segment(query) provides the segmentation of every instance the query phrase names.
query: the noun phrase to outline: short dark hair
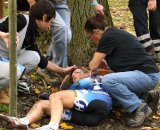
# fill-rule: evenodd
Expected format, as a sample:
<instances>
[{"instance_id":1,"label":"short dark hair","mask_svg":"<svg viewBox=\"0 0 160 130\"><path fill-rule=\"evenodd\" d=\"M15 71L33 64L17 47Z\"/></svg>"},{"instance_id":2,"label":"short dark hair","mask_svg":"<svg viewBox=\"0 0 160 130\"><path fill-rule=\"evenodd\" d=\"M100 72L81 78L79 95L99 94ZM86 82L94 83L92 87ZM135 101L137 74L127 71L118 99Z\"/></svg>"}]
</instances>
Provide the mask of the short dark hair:
<instances>
[{"instance_id":1,"label":"short dark hair","mask_svg":"<svg viewBox=\"0 0 160 130\"><path fill-rule=\"evenodd\" d=\"M55 18L55 8L53 4L48 0L41 0L37 1L33 6L32 5L30 11L30 15L34 17L35 19L42 20L44 15L46 15L46 21L49 21L53 18Z\"/></svg>"},{"instance_id":2,"label":"short dark hair","mask_svg":"<svg viewBox=\"0 0 160 130\"><path fill-rule=\"evenodd\" d=\"M92 31L95 29L105 30L106 27L108 27L108 23L105 19L104 15L98 14L96 16L92 16L88 18L85 24L84 28L86 31L92 33L90 32L94 32Z\"/></svg>"},{"instance_id":3,"label":"short dark hair","mask_svg":"<svg viewBox=\"0 0 160 130\"><path fill-rule=\"evenodd\" d=\"M89 73L89 69L88 69L84 67L79 66L77 67L68 75L66 75L66 76L63 80L61 86L62 89L68 89L70 85L71 86L73 84L72 73L77 69L78 69L82 70L85 74Z\"/></svg>"},{"instance_id":4,"label":"short dark hair","mask_svg":"<svg viewBox=\"0 0 160 130\"><path fill-rule=\"evenodd\" d=\"M77 69L83 70L81 71L86 74L87 72L88 74L90 70L86 68L81 66L78 66L74 69L73 70L71 73L71 76L73 72Z\"/></svg>"}]
</instances>

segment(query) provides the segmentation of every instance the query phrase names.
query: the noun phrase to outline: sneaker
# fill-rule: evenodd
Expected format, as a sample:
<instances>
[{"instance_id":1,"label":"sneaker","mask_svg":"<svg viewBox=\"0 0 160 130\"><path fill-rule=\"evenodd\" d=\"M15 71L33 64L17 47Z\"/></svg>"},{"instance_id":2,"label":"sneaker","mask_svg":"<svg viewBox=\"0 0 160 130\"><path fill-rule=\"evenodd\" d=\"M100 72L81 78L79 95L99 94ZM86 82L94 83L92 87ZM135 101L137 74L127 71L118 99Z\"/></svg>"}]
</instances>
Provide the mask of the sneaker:
<instances>
[{"instance_id":1,"label":"sneaker","mask_svg":"<svg viewBox=\"0 0 160 130\"><path fill-rule=\"evenodd\" d=\"M148 92L148 105L152 110L155 114L160 115L160 91L156 90L152 90Z\"/></svg>"},{"instance_id":2,"label":"sneaker","mask_svg":"<svg viewBox=\"0 0 160 130\"><path fill-rule=\"evenodd\" d=\"M139 98L140 98L145 101L155 114L156 114L160 115L160 91L156 90L150 90L152 91L145 92L140 95L139 94Z\"/></svg>"},{"instance_id":3,"label":"sneaker","mask_svg":"<svg viewBox=\"0 0 160 130\"><path fill-rule=\"evenodd\" d=\"M50 125L46 125L38 128L32 129L35 130L57 130L59 129L54 129L49 126Z\"/></svg>"},{"instance_id":4,"label":"sneaker","mask_svg":"<svg viewBox=\"0 0 160 130\"><path fill-rule=\"evenodd\" d=\"M135 127L140 126L142 123L143 125L143 123L146 118L151 116L152 115L152 111L150 107L145 103L143 103L134 111L133 116L133 118L129 119L127 124L130 126Z\"/></svg>"},{"instance_id":5,"label":"sneaker","mask_svg":"<svg viewBox=\"0 0 160 130\"><path fill-rule=\"evenodd\" d=\"M156 63L160 63L160 59L155 52L150 52L149 54L154 61Z\"/></svg>"},{"instance_id":6,"label":"sneaker","mask_svg":"<svg viewBox=\"0 0 160 130\"><path fill-rule=\"evenodd\" d=\"M22 123L19 119L15 117L11 117L6 115L0 114L0 119L1 123L0 121L2 127L6 128L7 129L15 129L13 128L17 129L15 128L22 130L27 130L28 128L28 126Z\"/></svg>"}]
</instances>

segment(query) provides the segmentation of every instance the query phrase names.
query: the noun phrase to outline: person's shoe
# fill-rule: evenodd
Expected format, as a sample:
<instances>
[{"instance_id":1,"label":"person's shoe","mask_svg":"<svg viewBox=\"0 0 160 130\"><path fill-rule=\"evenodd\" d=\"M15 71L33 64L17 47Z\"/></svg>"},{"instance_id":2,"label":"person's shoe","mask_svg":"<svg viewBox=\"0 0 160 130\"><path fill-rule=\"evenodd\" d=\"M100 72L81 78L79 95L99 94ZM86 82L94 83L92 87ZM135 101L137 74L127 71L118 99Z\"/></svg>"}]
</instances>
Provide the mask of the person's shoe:
<instances>
[{"instance_id":1,"label":"person's shoe","mask_svg":"<svg viewBox=\"0 0 160 130\"><path fill-rule=\"evenodd\" d=\"M127 123L129 126L136 127L142 125L140 124L144 124L143 123L146 118L151 116L152 115L152 111L150 107L149 106L148 107L146 103L142 103L134 112L133 114L133 118L129 119Z\"/></svg>"},{"instance_id":2,"label":"person's shoe","mask_svg":"<svg viewBox=\"0 0 160 130\"><path fill-rule=\"evenodd\" d=\"M160 91L156 90L152 90L148 92L148 105L152 110L155 114L160 115Z\"/></svg>"},{"instance_id":3,"label":"person's shoe","mask_svg":"<svg viewBox=\"0 0 160 130\"><path fill-rule=\"evenodd\" d=\"M150 52L149 54L154 61L156 63L160 63L160 59L155 52Z\"/></svg>"},{"instance_id":4,"label":"person's shoe","mask_svg":"<svg viewBox=\"0 0 160 130\"><path fill-rule=\"evenodd\" d=\"M19 119L15 117L11 117L6 115L0 114L0 122L1 126L7 129L14 129L27 130L28 128L28 126L22 123L21 122Z\"/></svg>"},{"instance_id":5,"label":"person's shoe","mask_svg":"<svg viewBox=\"0 0 160 130\"><path fill-rule=\"evenodd\" d=\"M33 129L35 130L57 130L59 129L54 129L49 126L50 125L46 125L38 128Z\"/></svg>"},{"instance_id":6,"label":"person's shoe","mask_svg":"<svg viewBox=\"0 0 160 130\"><path fill-rule=\"evenodd\" d=\"M145 101L155 114L160 115L160 91L156 90L150 90L152 91L145 92L140 95L139 94L139 98Z\"/></svg>"}]
</instances>

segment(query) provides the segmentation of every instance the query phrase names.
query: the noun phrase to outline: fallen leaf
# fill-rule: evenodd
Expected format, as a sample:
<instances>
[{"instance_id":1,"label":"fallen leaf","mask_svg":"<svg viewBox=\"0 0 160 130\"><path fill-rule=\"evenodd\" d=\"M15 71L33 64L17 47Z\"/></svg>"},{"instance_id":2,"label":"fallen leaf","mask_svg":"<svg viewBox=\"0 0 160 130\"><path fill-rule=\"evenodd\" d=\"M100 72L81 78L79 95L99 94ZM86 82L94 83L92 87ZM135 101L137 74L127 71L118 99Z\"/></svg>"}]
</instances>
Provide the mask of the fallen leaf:
<instances>
[{"instance_id":1,"label":"fallen leaf","mask_svg":"<svg viewBox=\"0 0 160 130\"><path fill-rule=\"evenodd\" d=\"M32 128L39 128L41 126L39 124L33 123L29 126Z\"/></svg>"},{"instance_id":2,"label":"fallen leaf","mask_svg":"<svg viewBox=\"0 0 160 130\"><path fill-rule=\"evenodd\" d=\"M39 89L35 88L34 91L36 94L40 94L41 92Z\"/></svg>"},{"instance_id":3,"label":"fallen leaf","mask_svg":"<svg viewBox=\"0 0 160 130\"><path fill-rule=\"evenodd\" d=\"M139 130L159 130L159 128L157 127L143 127Z\"/></svg>"},{"instance_id":4,"label":"fallen leaf","mask_svg":"<svg viewBox=\"0 0 160 130\"><path fill-rule=\"evenodd\" d=\"M68 130L72 130L74 127L63 122L63 123L60 124L60 127L63 129Z\"/></svg>"},{"instance_id":5,"label":"fallen leaf","mask_svg":"<svg viewBox=\"0 0 160 130\"><path fill-rule=\"evenodd\" d=\"M51 87L52 86L47 86L47 89L50 89Z\"/></svg>"},{"instance_id":6,"label":"fallen leaf","mask_svg":"<svg viewBox=\"0 0 160 130\"><path fill-rule=\"evenodd\" d=\"M152 128L150 127L143 127L139 130L152 130Z\"/></svg>"},{"instance_id":7,"label":"fallen leaf","mask_svg":"<svg viewBox=\"0 0 160 130\"><path fill-rule=\"evenodd\" d=\"M58 88L54 87L51 88L51 93L53 93L59 91Z\"/></svg>"},{"instance_id":8,"label":"fallen leaf","mask_svg":"<svg viewBox=\"0 0 160 130\"><path fill-rule=\"evenodd\" d=\"M160 116L153 116L153 119L157 119L156 120L160 119Z\"/></svg>"}]
</instances>

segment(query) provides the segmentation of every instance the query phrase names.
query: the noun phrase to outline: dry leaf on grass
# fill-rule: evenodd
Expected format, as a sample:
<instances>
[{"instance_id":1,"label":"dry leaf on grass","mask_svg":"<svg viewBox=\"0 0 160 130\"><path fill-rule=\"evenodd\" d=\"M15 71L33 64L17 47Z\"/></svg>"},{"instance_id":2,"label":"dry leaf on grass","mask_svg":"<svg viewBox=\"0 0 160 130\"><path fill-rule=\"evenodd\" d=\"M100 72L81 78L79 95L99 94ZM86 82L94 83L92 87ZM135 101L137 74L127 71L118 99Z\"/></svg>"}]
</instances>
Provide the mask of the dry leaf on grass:
<instances>
[{"instance_id":1,"label":"dry leaf on grass","mask_svg":"<svg viewBox=\"0 0 160 130\"><path fill-rule=\"evenodd\" d=\"M36 89L33 89L36 94L40 94L41 92L38 88L34 88Z\"/></svg>"},{"instance_id":2,"label":"dry leaf on grass","mask_svg":"<svg viewBox=\"0 0 160 130\"><path fill-rule=\"evenodd\" d=\"M63 122L63 123L60 124L60 127L63 129L68 130L72 130L74 127Z\"/></svg>"},{"instance_id":3,"label":"dry leaf on grass","mask_svg":"<svg viewBox=\"0 0 160 130\"><path fill-rule=\"evenodd\" d=\"M39 128L41 126L39 124L33 123L29 126L32 128Z\"/></svg>"},{"instance_id":4,"label":"dry leaf on grass","mask_svg":"<svg viewBox=\"0 0 160 130\"><path fill-rule=\"evenodd\" d=\"M157 127L143 127L139 130L159 130L159 128Z\"/></svg>"},{"instance_id":5,"label":"dry leaf on grass","mask_svg":"<svg viewBox=\"0 0 160 130\"><path fill-rule=\"evenodd\" d=\"M160 116L153 116L153 119L159 120L160 118Z\"/></svg>"},{"instance_id":6,"label":"dry leaf on grass","mask_svg":"<svg viewBox=\"0 0 160 130\"><path fill-rule=\"evenodd\" d=\"M51 90L51 93L55 93L55 92L59 91L58 88L54 87L53 87L49 90Z\"/></svg>"}]
</instances>

